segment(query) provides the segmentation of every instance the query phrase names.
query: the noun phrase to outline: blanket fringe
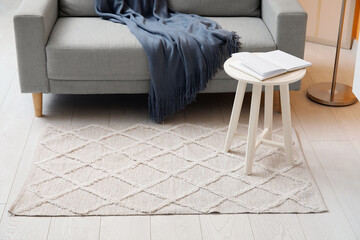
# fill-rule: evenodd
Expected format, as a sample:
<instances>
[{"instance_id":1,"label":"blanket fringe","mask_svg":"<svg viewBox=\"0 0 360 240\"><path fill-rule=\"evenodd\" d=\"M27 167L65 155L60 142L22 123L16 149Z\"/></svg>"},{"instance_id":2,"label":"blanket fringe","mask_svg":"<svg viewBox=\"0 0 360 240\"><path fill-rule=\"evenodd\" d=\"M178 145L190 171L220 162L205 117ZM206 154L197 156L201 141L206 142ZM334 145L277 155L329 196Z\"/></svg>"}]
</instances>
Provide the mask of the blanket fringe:
<instances>
[{"instance_id":1,"label":"blanket fringe","mask_svg":"<svg viewBox=\"0 0 360 240\"><path fill-rule=\"evenodd\" d=\"M150 92L148 101L149 111L150 116L155 122L160 123L164 121L165 116L173 114L185 108L189 104L194 101L195 101L197 93L205 89L207 84L218 71L219 67L222 70L224 62L231 56L231 54L239 51L241 43L239 42L240 38L236 32L230 32L227 37L226 43L213 52L211 59L209 63L207 63L207 67L196 73L188 77L187 81L192 84L188 85L186 91L179 91L170 99L162 100L156 99L156 95L154 92L154 88L150 85Z\"/></svg>"}]
</instances>

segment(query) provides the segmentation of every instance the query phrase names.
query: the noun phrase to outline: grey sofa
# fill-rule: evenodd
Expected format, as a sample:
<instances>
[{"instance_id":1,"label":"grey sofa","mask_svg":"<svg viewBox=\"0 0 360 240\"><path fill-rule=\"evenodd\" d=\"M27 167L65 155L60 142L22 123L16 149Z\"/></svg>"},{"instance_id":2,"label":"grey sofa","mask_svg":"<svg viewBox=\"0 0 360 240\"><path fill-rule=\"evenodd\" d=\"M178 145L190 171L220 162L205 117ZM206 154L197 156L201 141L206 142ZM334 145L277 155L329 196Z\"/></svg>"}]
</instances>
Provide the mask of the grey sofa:
<instances>
[{"instance_id":1,"label":"grey sofa","mask_svg":"<svg viewBox=\"0 0 360 240\"><path fill-rule=\"evenodd\" d=\"M22 93L33 93L33 97L36 116L41 116L42 93L67 94L143 93L148 93L150 77L146 55L139 42L130 32L126 26L103 20L96 16L94 9L94 0L24 0L14 16L14 22L20 84ZM242 50L251 52L272 50L279 49L302 58L304 53L305 38L307 15L296 0L168 0L172 9L187 13L193 13L208 17L216 21L225 29L236 32L241 36ZM234 92L236 88L236 81L229 78L223 71L219 72L208 85L205 92ZM291 85L291 90L299 90L300 82Z\"/></svg>"}]
</instances>

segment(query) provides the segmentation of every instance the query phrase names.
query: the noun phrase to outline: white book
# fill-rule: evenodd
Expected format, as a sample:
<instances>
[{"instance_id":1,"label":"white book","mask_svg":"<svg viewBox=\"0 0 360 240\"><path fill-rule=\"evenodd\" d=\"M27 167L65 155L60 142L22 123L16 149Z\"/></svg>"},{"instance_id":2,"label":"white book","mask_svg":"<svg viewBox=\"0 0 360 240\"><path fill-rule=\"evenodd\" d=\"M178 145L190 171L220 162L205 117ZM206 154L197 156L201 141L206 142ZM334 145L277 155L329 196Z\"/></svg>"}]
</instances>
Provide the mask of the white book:
<instances>
[{"instance_id":1,"label":"white book","mask_svg":"<svg viewBox=\"0 0 360 240\"><path fill-rule=\"evenodd\" d=\"M296 70L308 67L312 65L310 62L304 60L297 57L291 55L279 50L263 53L253 53L245 52L235 53L231 55L236 59L228 65L257 78L260 80L264 80L272 77L280 75L287 72Z\"/></svg>"}]
</instances>

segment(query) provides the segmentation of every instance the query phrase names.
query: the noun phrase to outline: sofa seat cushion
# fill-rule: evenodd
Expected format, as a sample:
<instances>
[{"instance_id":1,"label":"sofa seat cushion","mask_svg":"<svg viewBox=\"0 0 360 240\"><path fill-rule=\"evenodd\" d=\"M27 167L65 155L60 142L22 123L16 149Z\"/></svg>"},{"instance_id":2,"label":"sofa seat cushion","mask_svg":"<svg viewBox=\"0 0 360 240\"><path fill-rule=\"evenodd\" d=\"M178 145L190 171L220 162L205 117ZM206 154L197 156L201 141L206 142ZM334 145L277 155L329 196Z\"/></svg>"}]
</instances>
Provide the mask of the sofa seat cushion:
<instances>
[{"instance_id":1,"label":"sofa seat cushion","mask_svg":"<svg viewBox=\"0 0 360 240\"><path fill-rule=\"evenodd\" d=\"M73 17L67 18L59 18L52 32L46 48L48 78L56 80L144 80L150 79L149 69L145 53L140 43L125 25L115 23L97 18ZM268 51L276 49L273 39L267 28L260 18L252 18L244 17L234 18L210 18L216 21L225 29L232 31L236 31L241 37L242 51ZM219 78L228 78L222 70L214 77Z\"/></svg>"}]
</instances>

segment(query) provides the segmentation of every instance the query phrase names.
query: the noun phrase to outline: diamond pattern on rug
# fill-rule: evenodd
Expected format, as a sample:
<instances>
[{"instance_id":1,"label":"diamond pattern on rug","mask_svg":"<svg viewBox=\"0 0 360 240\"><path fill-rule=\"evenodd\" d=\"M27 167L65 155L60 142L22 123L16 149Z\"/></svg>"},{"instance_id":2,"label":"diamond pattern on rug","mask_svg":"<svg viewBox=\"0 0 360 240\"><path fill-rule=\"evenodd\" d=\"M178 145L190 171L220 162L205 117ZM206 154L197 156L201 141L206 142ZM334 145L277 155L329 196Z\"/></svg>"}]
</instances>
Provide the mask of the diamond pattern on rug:
<instances>
[{"instance_id":1,"label":"diamond pattern on rug","mask_svg":"<svg viewBox=\"0 0 360 240\"><path fill-rule=\"evenodd\" d=\"M129 194L133 189L133 186L117 178L113 177L108 177L110 178L105 178L98 181L93 184L92 183L92 188L96 191L101 195L106 197L107 198L117 199L121 199L121 196Z\"/></svg>"},{"instance_id":2,"label":"diamond pattern on rug","mask_svg":"<svg viewBox=\"0 0 360 240\"><path fill-rule=\"evenodd\" d=\"M122 147L124 148L134 144L137 142L129 137L125 136L118 134L120 135L112 135L107 137L100 140L104 145L109 147L113 149L118 149L116 148Z\"/></svg>"},{"instance_id":3,"label":"diamond pattern on rug","mask_svg":"<svg viewBox=\"0 0 360 240\"><path fill-rule=\"evenodd\" d=\"M85 139L91 139L96 140L101 138L111 133L111 131L109 131L101 127L97 126L91 126L89 127L84 129L80 129L76 131L75 132L81 137Z\"/></svg>"},{"instance_id":4,"label":"diamond pattern on rug","mask_svg":"<svg viewBox=\"0 0 360 240\"><path fill-rule=\"evenodd\" d=\"M124 129L113 129L96 125L90 125L82 128L70 130L49 126L45 131L36 152L33 166L21 193L9 211L15 215L30 216L142 215L147 214L194 214L217 213L262 213L273 212L284 213L297 212L301 213L322 212L327 210L319 192L308 171L303 154L295 133L293 133L295 166L290 166L286 163L283 150L262 145L256 151L252 176L243 174L246 142L235 135L234 141L228 154L222 151L228 128L208 128L191 124L181 124L166 128L153 125L137 124ZM246 125L239 125L238 132L246 134ZM278 130L273 139L282 140Z\"/></svg>"}]
</instances>

